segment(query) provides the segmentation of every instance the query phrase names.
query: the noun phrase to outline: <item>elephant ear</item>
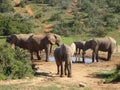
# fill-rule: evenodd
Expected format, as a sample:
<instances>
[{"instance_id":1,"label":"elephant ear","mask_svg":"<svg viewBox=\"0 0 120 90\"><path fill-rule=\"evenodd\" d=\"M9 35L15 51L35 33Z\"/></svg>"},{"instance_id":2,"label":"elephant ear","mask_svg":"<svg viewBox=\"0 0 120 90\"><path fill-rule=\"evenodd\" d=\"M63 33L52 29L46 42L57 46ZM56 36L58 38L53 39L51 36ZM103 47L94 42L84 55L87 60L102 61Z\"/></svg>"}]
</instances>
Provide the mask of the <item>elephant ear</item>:
<instances>
[{"instance_id":1,"label":"elephant ear","mask_svg":"<svg viewBox=\"0 0 120 90\"><path fill-rule=\"evenodd\" d=\"M56 40L57 38L55 34L48 34L47 37L51 44L56 44Z\"/></svg>"},{"instance_id":2,"label":"elephant ear","mask_svg":"<svg viewBox=\"0 0 120 90\"><path fill-rule=\"evenodd\" d=\"M91 48L95 48L97 45L98 44L97 39L93 39L91 42Z\"/></svg>"}]
</instances>

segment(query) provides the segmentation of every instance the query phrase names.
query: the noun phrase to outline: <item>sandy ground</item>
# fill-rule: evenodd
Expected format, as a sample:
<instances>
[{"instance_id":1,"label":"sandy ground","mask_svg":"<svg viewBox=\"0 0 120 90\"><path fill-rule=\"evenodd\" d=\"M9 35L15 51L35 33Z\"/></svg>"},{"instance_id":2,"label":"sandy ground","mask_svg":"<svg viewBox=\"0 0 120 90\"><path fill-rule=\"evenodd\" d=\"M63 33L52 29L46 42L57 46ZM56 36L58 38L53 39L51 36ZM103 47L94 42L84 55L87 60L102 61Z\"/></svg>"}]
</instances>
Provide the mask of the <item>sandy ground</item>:
<instances>
[{"instance_id":1,"label":"sandy ground","mask_svg":"<svg viewBox=\"0 0 120 90\"><path fill-rule=\"evenodd\" d=\"M39 77L36 77L30 80L28 79L16 80L0 81L0 85L16 84L25 83L29 83L31 85L38 86L43 84L43 79L49 78L51 79L51 83L56 82L67 84L73 84L77 86L79 86L80 83L85 84L85 87L88 87L92 89L93 90L120 90L120 82L116 83L112 83L106 84L103 83L103 79L101 78L99 78L93 75L93 73L98 72L110 70L114 68L115 68L116 64L120 64L120 53L118 52L116 53L114 53L112 57L112 60L108 61L104 61L96 62L88 64L80 63L73 63L72 66L72 78L68 78L67 76L62 77L62 78L57 75L56 74L57 71L56 64L55 62L50 62L38 61L34 61L34 62L39 69L37 71L39 75L37 76ZM102 57L106 57L106 53L101 52L98 54ZM87 57L90 57L91 56L91 52L89 51L87 55ZM47 82L46 86L48 84ZM63 89L66 90L68 89Z\"/></svg>"}]
</instances>

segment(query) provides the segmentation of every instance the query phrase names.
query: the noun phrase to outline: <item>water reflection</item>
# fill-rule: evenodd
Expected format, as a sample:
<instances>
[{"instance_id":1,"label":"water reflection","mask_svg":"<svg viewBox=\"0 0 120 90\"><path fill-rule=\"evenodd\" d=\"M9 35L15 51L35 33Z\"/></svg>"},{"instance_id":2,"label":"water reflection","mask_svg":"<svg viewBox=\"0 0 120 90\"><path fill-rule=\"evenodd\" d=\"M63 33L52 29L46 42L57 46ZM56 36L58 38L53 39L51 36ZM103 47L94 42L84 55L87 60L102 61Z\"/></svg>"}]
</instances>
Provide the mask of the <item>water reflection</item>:
<instances>
[{"instance_id":1,"label":"water reflection","mask_svg":"<svg viewBox=\"0 0 120 90\"><path fill-rule=\"evenodd\" d=\"M92 59L90 58L85 58L85 63L87 64L92 63ZM49 59L51 62L55 62L55 58L53 57L49 57ZM75 62L76 61L76 57L72 57L72 61ZM82 58L80 58L80 62L82 62Z\"/></svg>"}]
</instances>

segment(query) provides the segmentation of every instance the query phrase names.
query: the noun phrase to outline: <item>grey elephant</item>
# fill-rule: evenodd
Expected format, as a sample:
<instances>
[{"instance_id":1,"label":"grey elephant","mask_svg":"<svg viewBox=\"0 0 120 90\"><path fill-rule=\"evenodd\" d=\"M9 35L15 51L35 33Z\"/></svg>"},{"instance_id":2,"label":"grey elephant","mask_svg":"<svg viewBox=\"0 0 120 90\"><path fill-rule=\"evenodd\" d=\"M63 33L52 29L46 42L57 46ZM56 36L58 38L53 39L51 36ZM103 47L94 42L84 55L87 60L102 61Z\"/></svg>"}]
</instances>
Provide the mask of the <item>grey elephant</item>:
<instances>
[{"instance_id":1,"label":"grey elephant","mask_svg":"<svg viewBox=\"0 0 120 90\"><path fill-rule=\"evenodd\" d=\"M61 36L56 34L50 33L46 33L48 34L42 34L32 35L28 40L29 44L28 48L31 54L31 59L33 59L32 55L33 57L33 52L38 52L44 49L46 54L46 62L50 61L49 60L49 55L52 50L52 45L56 44L58 46L62 45L61 44ZM39 59L39 56L38 57Z\"/></svg>"},{"instance_id":2,"label":"grey elephant","mask_svg":"<svg viewBox=\"0 0 120 90\"><path fill-rule=\"evenodd\" d=\"M6 37L6 42L10 43L12 48L15 49L16 47L17 46L24 49L28 49L28 42L27 42L29 37L33 35L34 34L13 34Z\"/></svg>"},{"instance_id":3,"label":"grey elephant","mask_svg":"<svg viewBox=\"0 0 120 90\"><path fill-rule=\"evenodd\" d=\"M34 34L13 34L8 36L7 35L6 42L7 42L11 44L11 48L16 49L16 47L19 47L25 50L28 50L28 46L29 44L28 40L30 37L31 36ZM38 57L39 57L38 52L36 52L37 56ZM32 57L33 57L33 56L32 55Z\"/></svg>"},{"instance_id":4,"label":"grey elephant","mask_svg":"<svg viewBox=\"0 0 120 90\"><path fill-rule=\"evenodd\" d=\"M50 53L52 49L52 45L55 44L57 44L59 46L61 42L61 37L59 35L50 33L48 34L20 34L16 35L16 34L11 35L6 38L6 41L11 44L11 45L15 47L17 46L21 48L26 49L31 53L31 60L33 60L33 53L36 52L38 60L40 60L39 51L43 50L44 49L45 49L46 55L46 61L50 61L48 60L49 56L49 52Z\"/></svg>"},{"instance_id":5,"label":"grey elephant","mask_svg":"<svg viewBox=\"0 0 120 90\"><path fill-rule=\"evenodd\" d=\"M72 56L74 55L75 51L76 48L74 43L72 43L71 46L69 46L65 44L63 44L59 47L54 50L54 55L57 67L57 74L59 74L60 73L60 77L63 77L63 62L65 62L64 72L66 76L67 74L66 70L67 72L68 70L68 77L72 77L72 70L71 72L72 64ZM60 72L59 69L61 65L61 73Z\"/></svg>"},{"instance_id":6,"label":"grey elephant","mask_svg":"<svg viewBox=\"0 0 120 90\"><path fill-rule=\"evenodd\" d=\"M99 51L108 52L107 60L110 60L111 58L111 56L116 46L116 40L115 40L111 37L104 37L102 38L94 38L90 40L86 41L83 51L83 58L84 60L85 51L89 49L92 49L93 50L92 55L92 61L93 63L96 57L96 59L97 63L98 61L98 53Z\"/></svg>"},{"instance_id":7,"label":"grey elephant","mask_svg":"<svg viewBox=\"0 0 120 90\"><path fill-rule=\"evenodd\" d=\"M75 52L76 60L77 63L78 59L80 60L80 58L79 58L81 50L83 51L84 45L85 45L85 41L77 41L75 42L74 42L76 46L76 54ZM84 61L83 60L83 62L84 62Z\"/></svg>"}]
</instances>

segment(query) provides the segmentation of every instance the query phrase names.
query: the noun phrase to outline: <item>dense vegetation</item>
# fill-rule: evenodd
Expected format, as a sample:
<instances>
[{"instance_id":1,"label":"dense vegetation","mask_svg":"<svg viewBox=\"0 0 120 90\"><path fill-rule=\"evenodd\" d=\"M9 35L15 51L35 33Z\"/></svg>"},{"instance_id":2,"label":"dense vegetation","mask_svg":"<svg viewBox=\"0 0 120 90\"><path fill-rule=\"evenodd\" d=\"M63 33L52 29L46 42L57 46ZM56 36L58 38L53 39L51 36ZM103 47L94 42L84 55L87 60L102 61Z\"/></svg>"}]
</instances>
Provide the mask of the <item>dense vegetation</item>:
<instances>
[{"instance_id":1,"label":"dense vegetation","mask_svg":"<svg viewBox=\"0 0 120 90\"><path fill-rule=\"evenodd\" d=\"M0 35L8 35L18 33L16 34L21 33L28 33L32 32L32 23L30 23L29 18L23 17L19 14L17 13L16 15L15 12L11 3L12 3L12 0L0 0Z\"/></svg>"},{"instance_id":2,"label":"dense vegetation","mask_svg":"<svg viewBox=\"0 0 120 90\"><path fill-rule=\"evenodd\" d=\"M4 44L0 44L1 48L0 46L0 80L3 79L1 80L10 79L18 79L28 77L32 77L34 74L34 70L33 72L32 66L31 59L30 61L29 55L28 53L22 50L21 51L18 47L16 50L11 49L8 45Z\"/></svg>"},{"instance_id":3,"label":"dense vegetation","mask_svg":"<svg viewBox=\"0 0 120 90\"><path fill-rule=\"evenodd\" d=\"M64 36L77 35L83 35L83 33L85 37L86 35L99 36L104 36L108 34L110 32L114 32L120 29L120 1L118 0L104 0L100 1L96 0L54 0L20 0L22 1L18 4L13 4L13 1L11 0L0 0L1 3L0 8L0 12L4 15L2 16L2 20L0 20L0 34L2 35L6 35L14 33L27 33L32 32L34 26L36 25L36 26L41 28L42 31L44 29L41 24L50 23L54 24L54 26L52 29L52 32L57 33ZM19 14L12 14L15 13L14 7L23 7L26 5L30 5L32 9L35 13L35 17L31 18L27 16L22 16ZM41 22L35 22L34 18L40 19L38 18L44 18ZM24 11L24 13L27 13L27 11ZM30 20L32 20L32 23L30 23ZM6 14L7 12L7 16Z\"/></svg>"},{"instance_id":4,"label":"dense vegetation","mask_svg":"<svg viewBox=\"0 0 120 90\"><path fill-rule=\"evenodd\" d=\"M95 36L103 36L107 35L108 32L114 31L119 29L120 27L119 28L120 22L120 1L118 0L101 0L103 1L95 0L78 0L78 2L76 6L74 7L72 7L72 11L73 17L68 19L69 20L67 20L63 18L63 19L59 17L59 23L55 25L54 32L59 33L63 35L64 34L68 35L73 34L81 34L85 32L86 33L88 33ZM60 17L60 14L59 15Z\"/></svg>"}]
</instances>

